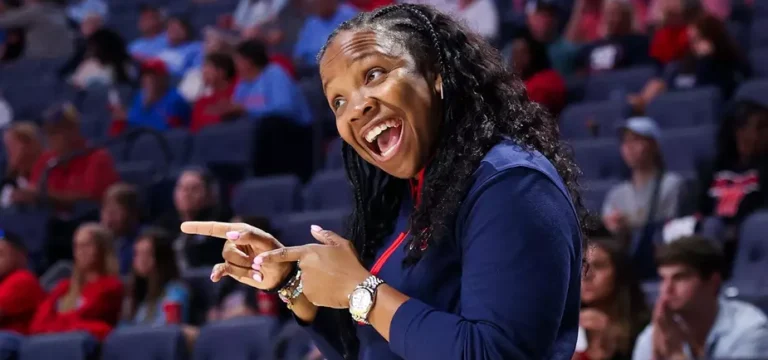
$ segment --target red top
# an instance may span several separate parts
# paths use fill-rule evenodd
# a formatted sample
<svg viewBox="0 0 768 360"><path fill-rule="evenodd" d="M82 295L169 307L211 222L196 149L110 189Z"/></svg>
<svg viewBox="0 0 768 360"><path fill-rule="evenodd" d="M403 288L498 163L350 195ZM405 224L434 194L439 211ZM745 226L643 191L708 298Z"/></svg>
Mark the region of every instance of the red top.
<svg viewBox="0 0 768 360"><path fill-rule="evenodd" d="M98 149L86 155L76 158L52 170L49 174L47 188L48 192L63 192L81 194L85 194L92 200L100 202L102 196L108 187L119 180L119 176L117 172L111 155L105 149ZM37 186L49 160L58 157L51 151L45 151L38 159L31 173L30 181ZM86 148L84 140L79 148Z"/></svg>
<svg viewBox="0 0 768 360"><path fill-rule="evenodd" d="M650 54L652 58L658 61L663 65L673 61L678 60L685 56L689 51L689 44L686 26L665 26L656 31L652 39L650 47Z"/></svg>
<svg viewBox="0 0 768 360"><path fill-rule="evenodd" d="M205 127L220 123L222 119L219 113L213 110L217 105L230 103L235 87L235 82L232 82L230 85L223 89L217 90L210 94L201 97L193 104L190 126L190 130L193 134Z"/></svg>
<svg viewBox="0 0 768 360"><path fill-rule="evenodd" d="M550 69L536 73L525 81L525 84L529 99L544 106L551 114L557 115L564 108L566 101L567 88L564 79L554 70Z"/></svg>
<svg viewBox="0 0 768 360"><path fill-rule="evenodd" d="M38 309L30 325L30 334L37 334L73 331L87 331L100 340L104 339L118 321L121 309L123 290L121 280L116 276L104 276L85 284L81 290L81 295L75 309L64 313L58 311L59 300L67 294L70 284L70 279L63 280L56 286Z"/></svg>
<svg viewBox="0 0 768 360"><path fill-rule="evenodd" d="M7 331L13 331L24 335L28 335L29 325L38 307L45 298L46 294L40 285L38 280L32 272L24 269L19 269L13 271L4 278L0 283L0 329Z"/></svg>
<svg viewBox="0 0 768 360"><path fill-rule="evenodd" d="M394 4L395 2L392 0L350 0L349 3L361 11L366 12L372 11L378 8Z"/></svg>

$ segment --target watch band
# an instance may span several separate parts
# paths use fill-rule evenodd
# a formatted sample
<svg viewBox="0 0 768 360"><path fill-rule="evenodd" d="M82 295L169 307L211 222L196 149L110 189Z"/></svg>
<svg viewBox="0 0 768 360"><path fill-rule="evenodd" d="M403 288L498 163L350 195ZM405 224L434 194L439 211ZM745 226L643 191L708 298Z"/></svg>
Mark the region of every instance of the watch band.
<svg viewBox="0 0 768 360"><path fill-rule="evenodd" d="M385 284L383 280L374 275L371 275L355 288L355 292L356 290L363 289L370 292L372 300L371 306L365 313L357 315L351 311L352 319L363 324L369 325L369 322L367 321L368 315L375 303L376 297L377 289L380 285Z"/></svg>

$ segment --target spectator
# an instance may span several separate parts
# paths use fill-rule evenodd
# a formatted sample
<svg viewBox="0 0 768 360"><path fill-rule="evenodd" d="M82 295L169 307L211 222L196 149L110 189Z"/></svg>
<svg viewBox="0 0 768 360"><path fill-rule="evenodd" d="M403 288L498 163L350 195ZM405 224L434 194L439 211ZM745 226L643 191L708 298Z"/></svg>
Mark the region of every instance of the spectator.
<svg viewBox="0 0 768 360"><path fill-rule="evenodd" d="M191 109L175 88L171 87L168 71L164 63L159 60L147 60L141 67L141 89L134 98L133 103L127 113L121 108L114 110L115 120L110 131L113 135L122 131L124 127L146 127L158 130L165 130L172 128L184 126L188 124Z"/></svg>
<svg viewBox="0 0 768 360"><path fill-rule="evenodd" d="M317 64L317 55L331 33L343 22L351 19L357 14L357 10L350 6L342 3L338 0L317 0L312 2L311 7L312 14L307 17L299 35L293 50L293 55L295 63L301 68L306 67L311 68L315 68Z"/></svg>
<svg viewBox="0 0 768 360"><path fill-rule="evenodd" d="M117 264L113 252L113 238L110 232L104 227L95 223L87 223L80 226L75 234L73 243L74 251L74 268L71 279L62 280L51 292L36 312L30 327L30 333L37 334L77 331L87 331L99 340L103 340L117 322L119 316L123 292L122 282L117 275Z"/></svg>
<svg viewBox="0 0 768 360"><path fill-rule="evenodd" d="M0 130L6 128L13 120L13 110L10 105L5 99L0 91Z"/></svg>
<svg viewBox="0 0 768 360"><path fill-rule="evenodd" d="M168 233L161 229L148 229L142 233L135 244L133 263L133 270L129 280L129 290L127 294L124 317L126 325L151 325L155 326L171 324L178 324L186 322L186 317L189 311L189 293L186 287L179 281L179 271L172 246L172 240Z"/></svg>
<svg viewBox="0 0 768 360"><path fill-rule="evenodd" d="M42 302L46 295L35 275L28 270L27 253L21 238L9 232L0 230L0 330L11 331L24 335L28 334L30 322L37 308Z"/></svg>
<svg viewBox="0 0 768 360"><path fill-rule="evenodd" d="M672 219L677 215L679 193L683 182L681 176L665 170L662 154L659 147L661 132L657 125L652 119L643 117L629 118L621 128L621 156L631 172L631 179L618 184L609 191L604 202L602 213L604 226L612 233L623 237L649 226Z"/></svg>
<svg viewBox="0 0 768 360"><path fill-rule="evenodd" d="M617 241L610 239L592 239L586 258L588 269L582 280L581 295L582 307L579 324L586 331L588 348L585 353L590 360L609 359L628 359L631 355L636 338L650 320L650 313L637 280L632 271L632 265L624 249Z"/></svg>
<svg viewBox="0 0 768 360"><path fill-rule="evenodd" d="M79 156L61 163L48 173L46 195L48 200L52 202L60 212L68 212L73 208L74 204L80 201L88 201L101 202L102 196L108 187L119 179L113 160L109 153L103 149L94 149L83 156ZM75 107L70 104L56 105L45 117L43 129L45 133L48 149L38 159L30 175L30 186L16 189L11 196L14 203L21 204L30 204L38 199L40 191L39 187L42 175L51 161L68 155L74 152L87 150L88 146L80 131L80 117Z"/></svg>
<svg viewBox="0 0 768 360"><path fill-rule="evenodd" d="M186 20L179 17L171 17L167 22L167 29L166 34L168 46L157 55L157 58L163 61L172 76L181 76L194 65L194 62L203 50L200 42L194 40L193 29Z"/></svg>
<svg viewBox="0 0 768 360"><path fill-rule="evenodd" d="M684 90L707 86L714 86L720 89L724 97L729 98L739 82L749 74L749 67L734 39L731 38L724 24L713 16L704 14L696 19L687 29L687 37L691 52L681 60L669 64L663 77L650 80L641 93L629 96L629 103L637 113L642 113L653 98L668 90Z"/></svg>
<svg viewBox="0 0 768 360"><path fill-rule="evenodd" d="M535 40L546 44L549 57L552 67L562 75L570 75L573 71L574 57L578 50L578 46L560 36L559 30L560 24L559 17L560 9L557 1L553 0L528 0L526 7L526 20L527 28Z"/></svg>
<svg viewBox="0 0 768 360"><path fill-rule="evenodd" d="M179 234L180 224L184 221L225 221L230 218L228 209L220 204L219 199L218 185L214 177L207 169L192 167L182 172L177 181L174 191L174 209L160 217L156 224L173 234ZM174 247L177 254L177 260L181 270L203 266L212 266L219 262L221 255L222 240L213 238L192 236L183 234L175 240Z"/></svg>
<svg viewBox="0 0 768 360"><path fill-rule="evenodd" d="M239 45L234 58L237 69L239 80L235 88L232 104L222 112L223 116L232 117L242 115L246 115L253 118L263 118L269 116L281 116L292 120L298 124L307 125L312 122L312 115L304 95L294 81L279 65L269 64L265 46L257 41L246 41Z"/></svg>
<svg viewBox="0 0 768 360"><path fill-rule="evenodd" d="M96 16L101 19L106 19L108 14L108 5L102 0L78 0L69 5L67 8L68 17L72 20L80 24L86 19L93 16Z"/></svg>
<svg viewBox="0 0 768 360"><path fill-rule="evenodd" d="M210 93L203 96L195 102L193 107L190 126L190 131L194 133L207 126L213 125L222 121L222 112L230 104L234 91L236 72L234 62L229 54L219 53L215 53L207 56L203 67L203 77L204 87L211 89Z"/></svg>
<svg viewBox="0 0 768 360"><path fill-rule="evenodd" d="M399 2L433 6L444 13L449 14L465 23L469 28L489 41L493 41L498 36L500 24L498 10L496 4L491 0L474 0L456 1L434 0L404 0Z"/></svg>
<svg viewBox="0 0 768 360"><path fill-rule="evenodd" d="M130 56L127 51L125 43L120 35L113 31L108 29L100 29L93 33L87 40L87 47L85 59L79 64L74 73L69 80L76 88L84 89L90 86L95 85L111 86L117 84L130 84L133 80L131 74L132 70L131 65L132 65Z"/></svg>
<svg viewBox="0 0 768 360"><path fill-rule="evenodd" d="M523 30L516 33L511 42L511 59L514 72L524 81L529 98L545 107L552 114L558 114L566 104L566 84L560 75L552 69L545 45L535 40L528 30Z"/></svg>
<svg viewBox="0 0 768 360"><path fill-rule="evenodd" d="M297 40L301 27L305 20L304 15L297 4L303 0L240 0L234 14L234 28L239 31L242 38L246 40L256 40L264 42L270 48L271 52L290 55L293 47Z"/></svg>
<svg viewBox="0 0 768 360"><path fill-rule="evenodd" d="M598 40L600 36L600 24L602 23L603 9L606 1L602 0L575 0L573 8L571 12L571 16L565 30L565 37L568 42L575 44L584 44Z"/></svg>
<svg viewBox="0 0 768 360"><path fill-rule="evenodd" d="M133 250L135 241L141 228L140 223L141 208L139 202L139 192L134 186L126 183L116 183L107 189L100 211L100 223L105 227L111 231L115 238L115 246L119 267L119 273L122 275L129 275L134 257Z"/></svg>
<svg viewBox="0 0 768 360"><path fill-rule="evenodd" d="M731 114L724 119L721 126L714 163L702 167L699 178L703 188L698 199L698 211L701 215L713 217L722 222L723 226L721 240L732 242L738 238L738 228L743 220L758 209L768 207L768 154L768 107L752 101L742 101L736 104Z"/></svg>
<svg viewBox="0 0 768 360"><path fill-rule="evenodd" d="M221 31L210 28L204 30L203 50L193 68L189 69L184 75L178 87L178 91L188 103L193 103L206 94L210 94L211 89L206 87L203 81L202 67L206 56L215 53L222 53L231 55L234 51L233 50L236 39L228 35Z"/></svg>
<svg viewBox="0 0 768 360"><path fill-rule="evenodd" d="M144 61L155 57L169 46L168 38L164 31L164 17L160 10L152 5L145 4L140 6L139 13L138 27L141 34L141 37L133 41L129 46L129 51L132 56L140 61Z"/></svg>
<svg viewBox="0 0 768 360"><path fill-rule="evenodd" d="M657 254L658 272L661 278L660 293L654 309L652 323L638 336L632 360L671 359L711 359L715 358L758 359L768 357L768 322L764 313L754 306L740 301L724 299L718 296L722 282L723 255L713 242L699 237L689 237L674 241L660 248Z"/></svg>
<svg viewBox="0 0 768 360"><path fill-rule="evenodd" d="M25 32L25 46L23 56L27 58L36 59L67 58L73 54L74 46L74 37L68 26L64 9L53 0L25 0L24 5L16 9L10 9L0 14L0 28L23 28Z"/></svg>
<svg viewBox="0 0 768 360"><path fill-rule="evenodd" d="M613 0L605 2L601 26L601 38L588 44L580 50L576 58L576 68L585 72L590 73L620 69L650 63L649 50L649 40L647 36L634 33L632 28L633 8L630 2Z"/></svg>
<svg viewBox="0 0 768 360"><path fill-rule="evenodd" d="M698 0L659 0L661 11L661 27L655 32L651 41L650 54L653 59L663 66L674 61L679 60L688 54L689 48L688 33L687 26L700 12L700 8Z"/></svg>
<svg viewBox="0 0 768 360"><path fill-rule="evenodd" d="M42 151L42 147L38 128L33 122L15 122L3 134L3 138L7 162L7 166L4 172L4 176L0 182L0 207L7 208L13 204L12 195L15 189L30 187L30 177L34 166Z"/></svg>
<svg viewBox="0 0 768 360"><path fill-rule="evenodd" d="M59 71L60 78L69 79L81 63L85 61L87 55L92 57L92 54L89 48L91 47L88 40L91 36L104 27L104 23L102 18L95 14L92 14L85 17L79 25L79 32L75 42L75 52ZM125 47L124 43L122 39L119 39ZM107 47L113 47L110 43Z"/></svg>

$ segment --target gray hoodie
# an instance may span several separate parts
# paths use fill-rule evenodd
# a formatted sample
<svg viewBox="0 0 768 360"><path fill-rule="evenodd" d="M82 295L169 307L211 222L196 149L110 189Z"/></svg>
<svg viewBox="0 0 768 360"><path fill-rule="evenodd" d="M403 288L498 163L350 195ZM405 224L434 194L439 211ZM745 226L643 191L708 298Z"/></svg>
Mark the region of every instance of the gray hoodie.
<svg viewBox="0 0 768 360"><path fill-rule="evenodd" d="M64 9L57 5L45 3L23 5L20 9L12 9L0 15L0 28L24 28L26 35L26 43L23 58L34 59L59 58L69 58L74 52L74 35L68 24Z"/></svg>

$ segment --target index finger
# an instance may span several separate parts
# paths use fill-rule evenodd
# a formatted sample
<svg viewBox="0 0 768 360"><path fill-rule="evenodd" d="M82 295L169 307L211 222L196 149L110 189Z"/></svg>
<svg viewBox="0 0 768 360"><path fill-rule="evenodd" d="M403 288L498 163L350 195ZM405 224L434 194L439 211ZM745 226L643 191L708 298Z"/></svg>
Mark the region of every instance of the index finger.
<svg viewBox="0 0 768 360"><path fill-rule="evenodd" d="M182 223L180 228L182 232L186 234L207 236L220 238L223 239L227 239L226 233L231 231L244 232L249 230L246 224L236 223L212 222L188 221Z"/></svg>

